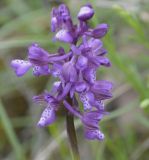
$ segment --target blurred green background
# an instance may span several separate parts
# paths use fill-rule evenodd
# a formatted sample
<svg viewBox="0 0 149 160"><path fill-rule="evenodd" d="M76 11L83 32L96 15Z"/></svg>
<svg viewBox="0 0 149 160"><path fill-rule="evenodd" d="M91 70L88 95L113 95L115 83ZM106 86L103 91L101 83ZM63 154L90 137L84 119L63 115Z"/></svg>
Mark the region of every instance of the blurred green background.
<svg viewBox="0 0 149 160"><path fill-rule="evenodd" d="M111 29L103 40L105 47L109 52L108 56L112 63L112 68L101 68L98 73L98 78L110 80L114 83L113 98L105 104L108 111L112 112L109 116L105 117L101 124L101 129L106 135L105 141L101 142L95 141L88 141L84 139L82 126L78 120L76 120L77 135L79 148L82 160L149 160L149 67L149 0L94 0L90 1L82 0L69 0L64 2L69 6L74 21L77 22L76 16L80 6L89 1L95 9L95 15L89 24L93 27L99 23L108 23ZM57 5L63 1L57 0L1 0L0 3L0 160L71 160L71 155L69 149L69 145L65 130L65 120L61 115L56 122L50 127L42 129L37 128L36 124L43 108L32 103L32 96L43 92L45 88L49 89L53 81L52 77L33 77L31 72L18 79L10 68L10 61L15 58L25 58L27 54L27 46L33 42L37 42L44 48L50 51L54 51L60 46L64 46L67 50L67 46L61 43L53 43L49 25L50 21L50 11L52 7Z"/></svg>

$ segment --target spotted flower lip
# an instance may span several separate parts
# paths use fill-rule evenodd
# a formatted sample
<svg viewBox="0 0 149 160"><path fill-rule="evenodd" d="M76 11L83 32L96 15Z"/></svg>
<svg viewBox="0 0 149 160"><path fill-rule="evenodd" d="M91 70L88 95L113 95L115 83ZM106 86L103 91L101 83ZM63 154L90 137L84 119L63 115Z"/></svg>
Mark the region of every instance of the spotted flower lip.
<svg viewBox="0 0 149 160"><path fill-rule="evenodd" d="M96 76L96 71L102 67L110 67L111 65L110 60L106 56L107 52L101 39L105 36L108 31L109 27L107 24L103 23L94 28L90 27L88 22L94 15L94 11L93 7L89 3L81 7L77 15L78 21L79 23L74 25L70 13L69 8L65 4L61 4L58 8L53 8L51 12L51 31L55 33L54 40L62 42L68 44L70 48L67 53L63 47L59 47L56 53L51 53L42 48L36 43L32 43L28 48L28 55L27 60L23 60L17 59L11 61L11 66L14 71L18 77L25 75L31 68L33 71L33 75L37 77L42 76L51 76L57 79L53 84L50 91L46 91L39 95L33 97L33 101L37 103L42 104L44 108L40 118L37 124L37 126L42 128L56 122L57 112L60 108L65 107L65 111L75 116L80 119L83 125L84 129L84 135L86 139L91 140L100 140L100 141L104 139L104 134L100 131L99 123L104 117L107 113L105 108L104 101L112 97L112 93L111 93L113 85L111 82L104 80L98 80ZM78 105L81 103L82 107Z"/></svg>
<svg viewBox="0 0 149 160"><path fill-rule="evenodd" d="M32 64L30 62L22 60L16 59L11 61L11 66L15 72L18 77L22 76L31 68Z"/></svg>
<svg viewBox="0 0 149 160"><path fill-rule="evenodd" d="M43 127L47 126L51 124L55 121L56 118L54 109L50 107L48 107L45 109L44 110L39 121L37 125L39 126L37 127Z"/></svg>

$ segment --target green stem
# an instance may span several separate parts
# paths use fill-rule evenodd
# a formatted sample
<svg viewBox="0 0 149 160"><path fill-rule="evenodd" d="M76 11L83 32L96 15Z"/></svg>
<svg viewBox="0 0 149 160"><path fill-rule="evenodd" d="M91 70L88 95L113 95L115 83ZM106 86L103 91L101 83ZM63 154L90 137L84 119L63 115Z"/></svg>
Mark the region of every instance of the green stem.
<svg viewBox="0 0 149 160"><path fill-rule="evenodd" d="M71 115L68 111L66 117L67 132L71 148L73 156L73 160L80 160L80 157L77 143L77 139L75 129L74 123L74 119L73 115Z"/></svg>
<svg viewBox="0 0 149 160"><path fill-rule="evenodd" d="M69 140L72 153L73 157L73 160L80 160L79 150L78 148L77 139L74 123L74 118L72 114L68 111L66 113L66 121L67 129L67 133ZM73 106L73 104L72 100L68 95L67 99L69 103L69 104Z"/></svg>

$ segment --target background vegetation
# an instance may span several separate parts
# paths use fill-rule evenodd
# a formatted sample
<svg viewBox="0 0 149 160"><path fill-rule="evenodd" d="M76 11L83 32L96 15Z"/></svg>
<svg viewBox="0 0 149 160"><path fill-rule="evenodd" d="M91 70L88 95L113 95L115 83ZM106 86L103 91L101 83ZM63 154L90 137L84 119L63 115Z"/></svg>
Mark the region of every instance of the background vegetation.
<svg viewBox="0 0 149 160"><path fill-rule="evenodd" d="M94 26L99 23L108 23L110 26L110 31L104 39L104 43L109 52L109 57L112 63L111 69L101 68L98 75L99 79L104 79L111 80L114 84L113 99L107 102L106 109L112 113L101 122L101 128L106 135L106 139L102 142L85 140L83 136L83 131L80 122L76 120L76 126L80 152L82 160L148 160L149 156L149 120L148 116L149 106L149 0L121 0L117 1L111 0L93 0L90 1L95 9L96 13L90 24ZM49 22L50 18L49 16L52 6L57 5L62 2L59 0L1 0L0 3L0 160L71 160L71 155L69 151L67 138L65 130L65 122L62 116L51 126L44 129L40 129L35 126L43 107L37 106L32 102L32 96L40 93L46 88L50 88L53 80L51 77L43 77L37 78L33 77L31 71L22 78L17 78L10 67L10 61L14 58L25 58L27 53L27 46L33 42L37 42L43 47L50 51L55 51L61 44L67 49L62 43L52 43L52 34L50 33ZM86 0L70 0L65 2L70 8L75 21L78 21L75 17L81 5L86 3Z"/></svg>

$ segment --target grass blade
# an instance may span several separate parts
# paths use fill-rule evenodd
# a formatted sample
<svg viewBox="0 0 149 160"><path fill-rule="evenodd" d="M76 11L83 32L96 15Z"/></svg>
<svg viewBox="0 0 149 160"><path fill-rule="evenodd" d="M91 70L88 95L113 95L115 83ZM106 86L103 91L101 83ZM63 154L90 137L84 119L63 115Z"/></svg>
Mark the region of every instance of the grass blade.
<svg viewBox="0 0 149 160"><path fill-rule="evenodd" d="M25 156L22 148L21 145L18 140L14 130L12 126L9 118L7 114L1 101L0 102L0 118L4 127L4 129L9 140L12 146L17 160L25 160Z"/></svg>

